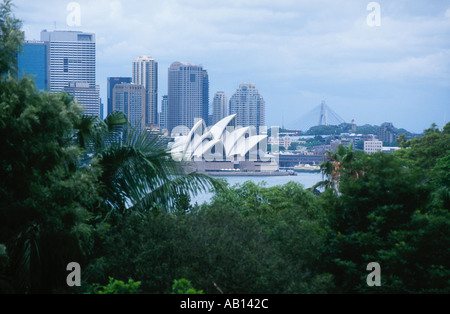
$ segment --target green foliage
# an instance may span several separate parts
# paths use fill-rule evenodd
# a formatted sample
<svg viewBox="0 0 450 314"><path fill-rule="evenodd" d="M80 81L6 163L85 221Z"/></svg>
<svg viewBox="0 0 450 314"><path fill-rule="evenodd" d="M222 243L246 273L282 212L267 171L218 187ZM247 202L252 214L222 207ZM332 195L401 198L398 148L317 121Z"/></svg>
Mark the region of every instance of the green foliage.
<svg viewBox="0 0 450 314"><path fill-rule="evenodd" d="M202 290L197 290L194 288L189 280L182 278L184 279L174 280L172 287L172 294L204 294Z"/></svg>
<svg viewBox="0 0 450 314"><path fill-rule="evenodd" d="M0 183L0 201L3 205L0 210L0 242L7 244L11 261L11 271L16 277L17 290L30 289L36 291L53 289L54 285L61 285L65 281L57 279L64 275L65 265L74 258L80 259L82 254L81 240L89 231L86 222L91 211L99 205L99 198L97 180L99 169L93 164L87 167L80 168L80 150L76 145L72 145L72 130L82 110L70 98L62 94L49 94L36 91L33 82L27 78L17 81L11 78L0 80L0 175L2 179Z"/></svg>
<svg viewBox="0 0 450 314"><path fill-rule="evenodd" d="M435 185L426 179L427 172L415 167L405 167L405 161L393 155L379 153L370 155L363 154L342 170L337 194L325 193L324 198L331 230L324 251L324 267L334 275L336 291L346 293L371 293L375 292L392 293L449 293L448 284L450 279L448 265L450 241L448 206L445 210L440 202L436 202ZM365 282L364 267L371 262L378 262L382 268L382 287L368 287Z"/></svg>
<svg viewBox="0 0 450 314"><path fill-rule="evenodd" d="M294 182L278 188L265 188L248 182L242 186L231 187L219 191L211 204L193 208L181 215L177 213L168 213L163 209L145 213L136 213L124 216L111 222L105 233L97 234L98 255L84 272L84 276L95 282L103 281L105 273L117 278L131 276L141 279L143 293L172 293L172 288L168 283L172 282L172 278L196 278L192 285L204 287L205 293L311 293L323 293L327 291L331 280L328 274L315 272L326 234L322 221L324 217L313 195Z"/></svg>
<svg viewBox="0 0 450 314"><path fill-rule="evenodd" d="M136 282L131 279L129 279L126 283L122 281L109 277L109 282L108 284L104 286L100 286L96 287L96 294L138 294L139 292L139 288L141 284L141 282Z"/></svg>
<svg viewBox="0 0 450 314"><path fill-rule="evenodd" d="M126 116L115 111L104 120L83 115L81 108L70 95L38 92L30 78L15 79L16 58L23 40L19 22L11 15L12 1L4 0L0 7L0 178L0 292L46 293L57 292L91 292L103 294L148 293L342 293L448 293L450 285L450 213L450 122L441 130L434 125L421 137L408 140L408 134L399 139L402 149L391 155L379 154L368 155L340 145L322 165L324 193L316 196L294 182L271 188L249 182L231 187L221 181L195 173L185 173L181 165L172 160L165 140L151 133L130 128ZM83 264L84 287L72 290L66 286L66 265L73 260ZM376 261L382 266L382 287L366 286L366 265ZM216 192L210 204L191 205L191 195L210 189ZM338 133L349 130L352 125L344 124L337 127L316 128L313 133ZM324 142L318 135L306 145ZM124 282L113 278L139 278L138 282L131 280ZM377 133L369 126L365 126L367 133ZM91 285L95 281L105 285Z"/></svg>
<svg viewBox="0 0 450 314"><path fill-rule="evenodd" d="M396 155L403 159L408 165L423 169L428 171L434 167L438 159L444 157L450 149L450 123L448 123L441 132L435 125L434 125L425 131L425 135L421 137L417 137L402 144L408 149L397 150Z"/></svg>
<svg viewBox="0 0 450 314"><path fill-rule="evenodd" d="M14 77L17 73L17 55L21 50L24 38L23 34L21 31L21 21L15 18L12 14L12 0L4 0L0 5L0 78L9 73Z"/></svg>

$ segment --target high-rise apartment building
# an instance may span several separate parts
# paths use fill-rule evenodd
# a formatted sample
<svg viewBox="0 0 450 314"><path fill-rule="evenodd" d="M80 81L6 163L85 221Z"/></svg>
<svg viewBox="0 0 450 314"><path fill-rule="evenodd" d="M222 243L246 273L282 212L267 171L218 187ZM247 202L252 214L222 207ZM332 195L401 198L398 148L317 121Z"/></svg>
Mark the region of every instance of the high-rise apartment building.
<svg viewBox="0 0 450 314"><path fill-rule="evenodd" d="M396 139L395 129L392 123L387 122L385 123L384 123L379 127L377 136L379 140L385 143L393 143L397 140Z"/></svg>
<svg viewBox="0 0 450 314"><path fill-rule="evenodd" d="M113 89L113 111L120 111L124 113L128 118L129 123L132 127L139 126L142 130L145 126L146 110L146 90L144 86L136 84L128 83L122 83L120 84L116 84Z"/></svg>
<svg viewBox="0 0 450 314"><path fill-rule="evenodd" d="M171 132L176 126L184 126L190 129L198 119L206 119L205 121L207 124L208 110L209 105L205 99L207 92L205 91L209 85L207 73L203 70L202 66L189 63L175 62L169 67L168 74L168 104L167 129Z"/></svg>
<svg viewBox="0 0 450 314"><path fill-rule="evenodd" d="M115 85L123 83L131 83L133 78L129 77L108 77L107 80L107 115L109 115L113 110L113 90L115 86Z"/></svg>
<svg viewBox="0 0 450 314"><path fill-rule="evenodd" d="M22 53L18 55L18 75L21 79L24 75L29 75L33 77L35 84L37 89L44 90L49 90L48 77L48 73L47 46L44 42L36 41L26 41L23 45Z"/></svg>
<svg viewBox="0 0 450 314"><path fill-rule="evenodd" d="M79 103L83 106L86 114L100 116L100 100L99 87L96 83L96 50L95 35L92 33L86 33L78 31L57 31L49 32L45 30L41 32L41 41L47 45L48 61L48 82L50 92L56 92L67 91L74 95Z"/></svg>
<svg viewBox="0 0 450 314"><path fill-rule="evenodd" d="M212 124L215 124L224 118L228 115L228 110L227 97L225 93L221 91L215 93L213 101L213 119Z"/></svg>
<svg viewBox="0 0 450 314"><path fill-rule="evenodd" d="M152 57L148 56L142 56L133 61L132 72L132 83L135 84L144 86L146 93L146 118L145 122L147 126L159 124L158 123L158 64Z"/></svg>
<svg viewBox="0 0 450 314"><path fill-rule="evenodd" d="M236 120L237 126L241 126L243 127L250 126L254 126L259 133L261 127L265 126L265 101L256 88L255 84L247 83L242 83L233 95L230 100L229 107L229 114L237 114Z"/></svg>

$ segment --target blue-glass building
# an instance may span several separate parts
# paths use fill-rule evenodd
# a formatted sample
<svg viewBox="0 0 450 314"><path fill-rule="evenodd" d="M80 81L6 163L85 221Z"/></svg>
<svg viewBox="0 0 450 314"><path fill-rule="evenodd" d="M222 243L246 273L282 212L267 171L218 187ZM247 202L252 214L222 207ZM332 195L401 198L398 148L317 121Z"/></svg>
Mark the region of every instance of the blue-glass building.
<svg viewBox="0 0 450 314"><path fill-rule="evenodd" d="M118 84L127 83L131 83L133 78L129 77L108 77L107 80L107 111L106 115L109 115L113 110L113 93L114 87Z"/></svg>
<svg viewBox="0 0 450 314"><path fill-rule="evenodd" d="M18 55L18 75L20 79L25 75L29 75L33 77L37 88L41 90L49 90L48 77L47 47L47 45L43 42L34 42L26 41L23 46L22 53Z"/></svg>

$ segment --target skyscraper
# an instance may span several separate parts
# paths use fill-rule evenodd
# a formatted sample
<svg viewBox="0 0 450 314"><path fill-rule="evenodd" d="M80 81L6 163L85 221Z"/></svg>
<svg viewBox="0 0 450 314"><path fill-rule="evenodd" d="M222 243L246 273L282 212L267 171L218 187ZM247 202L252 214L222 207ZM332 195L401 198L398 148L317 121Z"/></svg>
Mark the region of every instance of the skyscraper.
<svg viewBox="0 0 450 314"><path fill-rule="evenodd" d="M37 89L44 90L49 90L48 77L47 50L47 46L44 42L36 41L26 41L23 46L22 53L18 55L18 75L20 79L25 75L29 75L33 77Z"/></svg>
<svg viewBox="0 0 450 314"><path fill-rule="evenodd" d="M206 89L209 89L208 76L201 66L189 63L175 62L169 67L168 74L168 129L170 133L176 126L184 126L188 128L192 128L196 120L206 118L205 122L207 123L208 107L206 100Z"/></svg>
<svg viewBox="0 0 450 314"><path fill-rule="evenodd" d="M203 96L202 100L203 104L202 113L202 118L208 126L209 122L209 76L207 70L202 70L203 76L202 81L203 87L202 85Z"/></svg>
<svg viewBox="0 0 450 314"><path fill-rule="evenodd" d="M215 93L213 101L213 119L212 124L215 124L224 118L228 115L227 108L227 98L225 93L221 91Z"/></svg>
<svg viewBox="0 0 450 314"><path fill-rule="evenodd" d="M132 83L144 86L146 93L146 119L145 121L146 125L154 125L158 124L158 64L152 57L148 56L142 56L133 61L132 76Z"/></svg>
<svg viewBox="0 0 450 314"><path fill-rule="evenodd" d="M236 91L234 95L231 97L229 107L229 114L237 114L237 125L243 127L248 126L252 126L256 127L256 130L259 131L261 127L265 126L265 101L256 88L255 84L247 83L242 83Z"/></svg>
<svg viewBox="0 0 450 314"><path fill-rule="evenodd" d="M113 89L113 111L120 111L127 115L129 123L132 127L139 126L141 129L145 127L146 103L146 90L144 86L136 84L128 83L123 83L119 84L116 84Z"/></svg>
<svg viewBox="0 0 450 314"><path fill-rule="evenodd" d="M108 77L107 80L107 115L109 115L113 110L113 90L115 85L123 83L131 83L133 78L129 77Z"/></svg>
<svg viewBox="0 0 450 314"><path fill-rule="evenodd" d="M159 122L160 128L161 130L166 129L167 129L168 108L168 95L164 95L162 99L161 106L161 110Z"/></svg>
<svg viewBox="0 0 450 314"><path fill-rule="evenodd" d="M100 95L99 87L97 86L93 88L87 83L73 82L69 82L68 86L64 87L63 91L71 95L76 99L78 103L84 107L84 114L89 115L97 116L101 117L100 102L99 93Z"/></svg>
<svg viewBox="0 0 450 314"><path fill-rule="evenodd" d="M52 92L68 91L77 98L78 102L84 107L86 114L100 116L100 100L99 87L96 83L96 52L95 35L92 33L86 33L78 31L58 31L48 32L45 30L41 32L41 41L46 43L48 48L49 90ZM83 93L87 96L82 97Z"/></svg>

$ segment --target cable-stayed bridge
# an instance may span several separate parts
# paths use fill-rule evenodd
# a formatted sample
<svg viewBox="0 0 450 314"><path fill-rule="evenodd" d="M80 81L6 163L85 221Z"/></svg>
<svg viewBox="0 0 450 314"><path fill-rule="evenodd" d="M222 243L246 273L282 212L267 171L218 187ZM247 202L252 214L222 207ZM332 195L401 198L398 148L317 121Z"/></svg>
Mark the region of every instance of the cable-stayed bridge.
<svg viewBox="0 0 450 314"><path fill-rule="evenodd" d="M325 101L322 101L322 103L298 119L293 122L289 123L288 128L293 129L305 131L309 130L311 127L318 126L339 125L346 122L343 119L327 105Z"/></svg>

